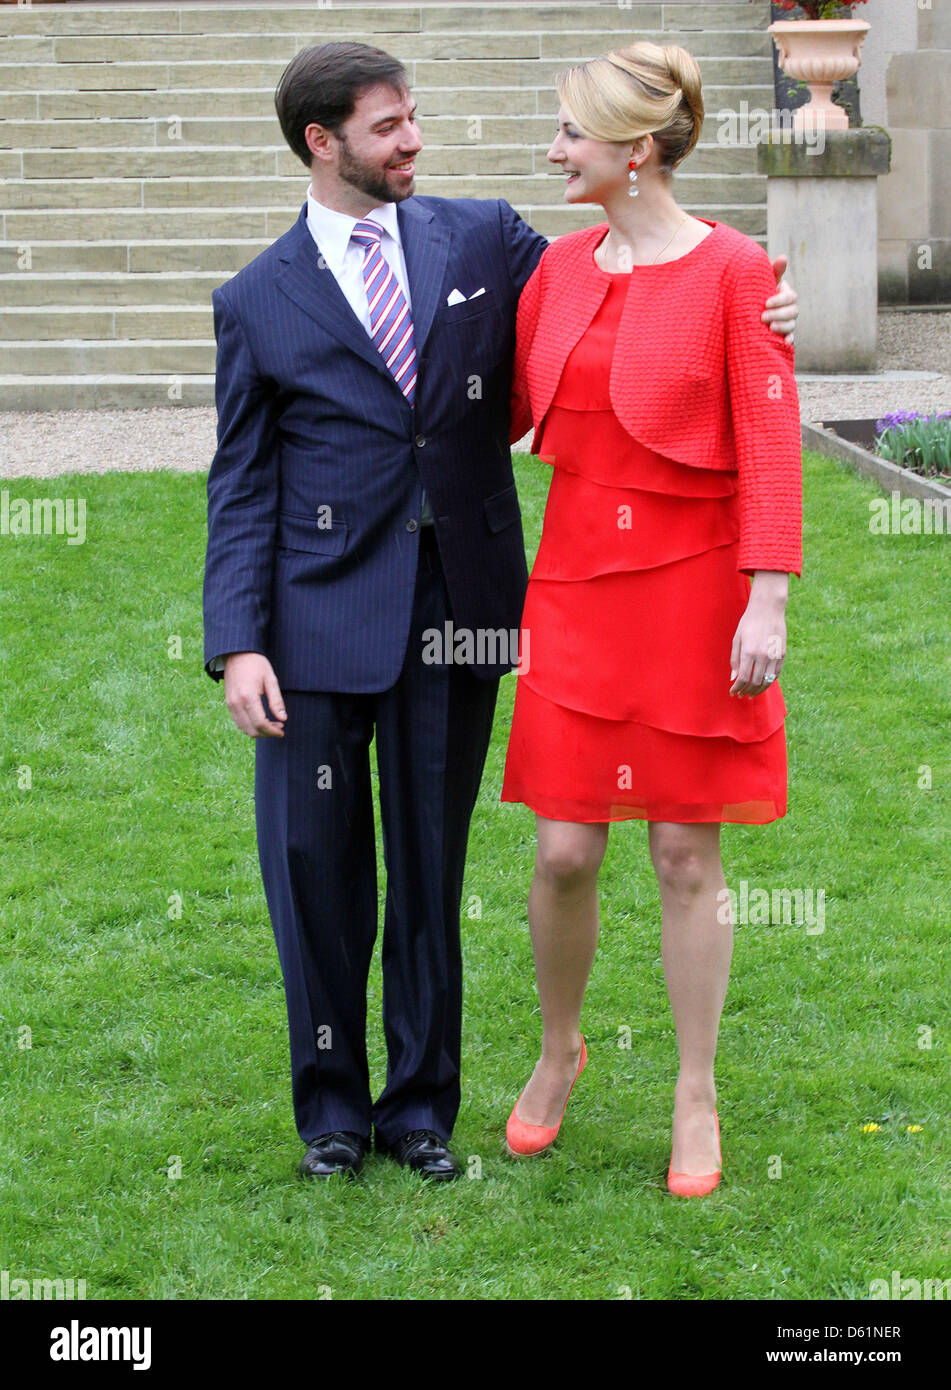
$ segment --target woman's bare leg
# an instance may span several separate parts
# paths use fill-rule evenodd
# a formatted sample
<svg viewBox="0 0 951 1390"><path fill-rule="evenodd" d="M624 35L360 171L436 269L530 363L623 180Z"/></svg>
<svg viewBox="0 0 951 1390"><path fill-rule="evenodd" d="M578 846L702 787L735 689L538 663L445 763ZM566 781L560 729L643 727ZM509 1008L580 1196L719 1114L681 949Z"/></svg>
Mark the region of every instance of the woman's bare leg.
<svg viewBox="0 0 951 1390"><path fill-rule="evenodd" d="M662 899L662 960L677 1033L680 1068L674 1096L672 1167L677 1172L695 1175L712 1174L719 1166L714 1121L716 1099L714 1068L719 1022L728 984L733 942L733 925L717 894L726 887L720 854L719 823L690 824L650 822L649 845ZM719 921L721 910L728 920Z"/></svg>
<svg viewBox="0 0 951 1390"><path fill-rule="evenodd" d="M535 869L527 905L543 1026L541 1057L517 1105L517 1117L527 1124L557 1125L580 1060L580 1015L598 938L597 880L607 844L608 824L563 823L538 816Z"/></svg>

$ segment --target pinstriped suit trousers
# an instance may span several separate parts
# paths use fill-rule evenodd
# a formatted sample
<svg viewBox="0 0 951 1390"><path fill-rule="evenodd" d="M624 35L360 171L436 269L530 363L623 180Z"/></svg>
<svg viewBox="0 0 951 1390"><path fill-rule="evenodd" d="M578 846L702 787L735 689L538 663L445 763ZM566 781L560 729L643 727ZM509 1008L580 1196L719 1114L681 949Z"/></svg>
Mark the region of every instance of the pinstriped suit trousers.
<svg viewBox="0 0 951 1390"><path fill-rule="evenodd" d="M420 530L420 546L412 620L402 671L395 685L379 695L284 691L287 711L284 739L257 739L255 792L259 858L284 981L289 1025L293 1104L297 1131L305 1144L322 1134L345 1129L369 1139L372 1126L387 1144L410 1129L431 1129L448 1141L459 1108L462 987L459 919L467 836L490 737L498 680L480 681L466 666L424 664L422 633L452 618L433 528ZM375 732L387 885L382 954L384 1025L388 1071L382 1093L372 1102L366 1047L366 989L377 928L377 878L369 750Z"/></svg>

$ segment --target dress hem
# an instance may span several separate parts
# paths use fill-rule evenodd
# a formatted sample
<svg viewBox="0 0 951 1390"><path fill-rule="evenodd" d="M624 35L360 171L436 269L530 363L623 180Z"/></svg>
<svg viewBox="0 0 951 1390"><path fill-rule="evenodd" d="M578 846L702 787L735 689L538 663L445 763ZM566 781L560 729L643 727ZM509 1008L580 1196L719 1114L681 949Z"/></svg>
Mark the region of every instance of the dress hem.
<svg viewBox="0 0 951 1390"><path fill-rule="evenodd" d="M566 815L563 801L556 809L555 803L547 803L544 798L535 797L530 801L525 797L507 793L503 787L499 802L521 804L545 819L576 824L605 824L637 819L651 822L670 823L769 824L786 816L788 807L784 804L780 810L775 802L767 804L763 802L720 806L718 814L714 806L655 806L615 804L611 808L612 814L606 815L594 812L590 807L577 810L574 814Z"/></svg>

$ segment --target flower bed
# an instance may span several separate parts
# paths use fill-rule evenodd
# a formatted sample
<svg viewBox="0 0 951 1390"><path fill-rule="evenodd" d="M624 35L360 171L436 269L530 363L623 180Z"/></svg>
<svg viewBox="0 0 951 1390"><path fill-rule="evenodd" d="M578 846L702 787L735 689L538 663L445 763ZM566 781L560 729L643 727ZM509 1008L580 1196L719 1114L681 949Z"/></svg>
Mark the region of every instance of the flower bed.
<svg viewBox="0 0 951 1390"><path fill-rule="evenodd" d="M875 453L881 457L928 478L935 478L943 481L951 479L951 411L930 416L919 413L902 411L886 415L876 423L877 436L874 446Z"/></svg>

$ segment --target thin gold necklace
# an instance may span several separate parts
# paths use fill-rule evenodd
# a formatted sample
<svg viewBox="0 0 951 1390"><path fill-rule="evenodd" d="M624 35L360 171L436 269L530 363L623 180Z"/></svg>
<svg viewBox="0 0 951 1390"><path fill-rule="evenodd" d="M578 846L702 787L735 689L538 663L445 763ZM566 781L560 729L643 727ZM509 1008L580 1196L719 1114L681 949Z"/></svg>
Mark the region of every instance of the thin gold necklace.
<svg viewBox="0 0 951 1390"><path fill-rule="evenodd" d="M689 218L689 214L685 213L680 223L679 223L671 237L649 264L654 264L658 262L660 258L669 247L683 226Z"/></svg>
<svg viewBox="0 0 951 1390"><path fill-rule="evenodd" d="M688 214L685 213L683 219L678 225L673 234L669 240L650 264L655 264L669 247L685 223L688 219Z"/></svg>

